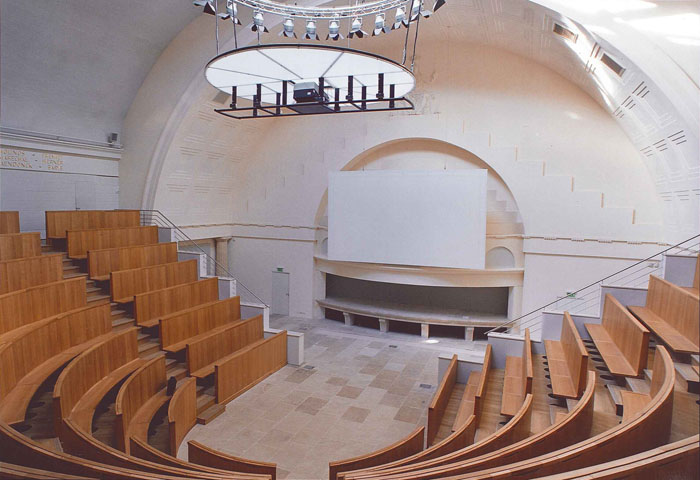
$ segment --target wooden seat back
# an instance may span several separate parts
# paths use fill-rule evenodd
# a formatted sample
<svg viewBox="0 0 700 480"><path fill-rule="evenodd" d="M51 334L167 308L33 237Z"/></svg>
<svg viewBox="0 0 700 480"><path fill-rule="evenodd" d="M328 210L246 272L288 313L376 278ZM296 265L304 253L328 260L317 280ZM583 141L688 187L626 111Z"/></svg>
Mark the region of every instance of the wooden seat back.
<svg viewBox="0 0 700 480"><path fill-rule="evenodd" d="M383 464L413 455L423 450L425 431L425 427L421 426L406 437L392 444L377 451L360 456L344 460L337 461L329 463L329 480L337 480L338 473L372 467Z"/></svg>
<svg viewBox="0 0 700 480"><path fill-rule="evenodd" d="M196 393L197 389L196 380L193 376L184 381L180 387L176 390L171 399L168 409L168 415L170 439L170 451L175 455L182 441L192 427L196 424L197 418L197 408Z"/></svg>
<svg viewBox="0 0 700 480"><path fill-rule="evenodd" d="M161 348L166 348L192 337L202 334L240 319L240 297L232 297L227 299L217 301L193 307L183 311L174 313L159 319Z"/></svg>
<svg viewBox="0 0 700 480"><path fill-rule="evenodd" d="M698 324L700 301L697 295L672 283L650 274L649 287L646 300L646 307L696 345L700 345L700 331Z"/></svg>
<svg viewBox="0 0 700 480"><path fill-rule="evenodd" d="M118 448L128 454L130 453L129 449L130 425L139 408L166 386L166 368L164 355L160 355L147 362L130 376L122 385L117 395L115 403L116 427L115 437Z"/></svg>
<svg viewBox="0 0 700 480"><path fill-rule="evenodd" d="M190 260L134 269L117 271L110 274L111 297L113 301L132 301L134 296L138 294L192 282L198 280L197 260Z"/></svg>
<svg viewBox="0 0 700 480"><path fill-rule="evenodd" d="M19 215L19 211L0 211L0 234L9 234L20 233Z"/></svg>
<svg viewBox="0 0 700 480"><path fill-rule="evenodd" d="M216 363L215 368L216 403L223 404L233 399L287 364L287 331L284 330L268 338L255 343Z"/></svg>
<svg viewBox="0 0 700 480"><path fill-rule="evenodd" d="M31 232L27 233L0 234L0 261L4 261L36 256L41 255L41 241L39 232Z"/></svg>
<svg viewBox="0 0 700 480"><path fill-rule="evenodd" d="M132 227L110 228L101 229L81 230L70 230L66 232L67 251L69 258L86 258L89 250L96 250L132 246L155 244L158 243L158 228L155 226L136 226Z"/></svg>
<svg viewBox="0 0 700 480"><path fill-rule="evenodd" d="M522 358L522 373L523 389L524 395L532 393L532 385L534 374L532 351L530 335L529 329L525 329Z"/></svg>
<svg viewBox="0 0 700 480"><path fill-rule="evenodd" d="M438 386L429 406L428 413L427 434L426 439L428 447L432 444L440 428L441 422L443 417L455 385L457 376L458 358L455 353L452 358Z"/></svg>
<svg viewBox="0 0 700 480"><path fill-rule="evenodd" d="M484 357L484 361L481 372L477 389L475 396L475 406L474 410L477 421L480 418L483 410L483 404L487 389L488 381L488 375L490 367L492 355L492 348L491 344L487 344Z"/></svg>
<svg viewBox="0 0 700 480"><path fill-rule="evenodd" d="M87 350L71 362L61 373L56 382L53 393L54 411L56 418L56 425L60 426L63 420L70 415L74 407L85 393L95 384L110 373L129 362L138 358L137 334L138 330L135 326L115 334Z"/></svg>
<svg viewBox="0 0 700 480"><path fill-rule="evenodd" d="M101 304L94 306L85 307L61 314L36 322L31 329L23 329L20 335L12 339L8 343L0 345L0 367L2 371L0 378L0 401L17 385L20 380L44 362L70 348L110 332L112 328L110 304Z"/></svg>
<svg viewBox="0 0 700 480"><path fill-rule="evenodd" d="M175 262L178 262L177 245L174 241L169 243L160 243L95 250L88 251L88 265L89 277L98 279L107 278L112 271L125 270Z"/></svg>
<svg viewBox="0 0 700 480"><path fill-rule="evenodd" d="M269 476L271 480L276 480L276 464L272 463L254 461L237 457L217 451L193 440L188 442L188 461L195 464L236 472Z"/></svg>
<svg viewBox="0 0 700 480"><path fill-rule="evenodd" d="M186 345L186 360L188 372L192 374L201 369L211 365L213 370L213 364L220 359L249 345L264 338L263 315L259 315L240 322L236 322L220 330L214 332Z"/></svg>
<svg viewBox="0 0 700 480"><path fill-rule="evenodd" d="M87 302L86 283L84 276L72 279L45 284L6 294L0 296L0 335L12 330L45 318L85 306Z"/></svg>
<svg viewBox="0 0 700 480"><path fill-rule="evenodd" d="M73 210L69 211L46 211L45 216L47 238L55 239L62 238L66 238L66 232L73 230L81 230L135 227L140 226L140 212L137 210Z"/></svg>
<svg viewBox="0 0 700 480"><path fill-rule="evenodd" d="M143 293L134 296L134 315L137 325L143 325L155 321L160 317L206 303L218 300L218 278L212 277L206 279Z"/></svg>
<svg viewBox="0 0 700 480"><path fill-rule="evenodd" d="M606 294L604 304L602 319L602 325L630 365L636 372L640 372L646 367L647 355L650 334L649 330L640 323L615 297L610 294Z"/></svg>
<svg viewBox="0 0 700 480"><path fill-rule="evenodd" d="M585 389L587 383L588 359L588 353L569 312L564 312L564 316L562 324L562 330L560 340L568 367L576 393L576 398L580 397Z"/></svg>
<svg viewBox="0 0 700 480"><path fill-rule="evenodd" d="M699 254L696 260L696 265L693 284L692 289L699 293L700 289L700 254Z"/></svg>
<svg viewBox="0 0 700 480"><path fill-rule="evenodd" d="M27 288L48 283L59 281L63 279L63 258L61 254L55 254L51 255L40 255L36 256L4 261L0 261L0 295Z"/></svg>

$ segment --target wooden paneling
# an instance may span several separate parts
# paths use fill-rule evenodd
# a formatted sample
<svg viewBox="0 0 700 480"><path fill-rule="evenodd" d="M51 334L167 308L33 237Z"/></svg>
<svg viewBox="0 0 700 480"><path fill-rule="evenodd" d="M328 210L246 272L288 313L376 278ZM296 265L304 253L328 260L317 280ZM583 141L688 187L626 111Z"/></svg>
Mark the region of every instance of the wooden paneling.
<svg viewBox="0 0 700 480"><path fill-rule="evenodd" d="M427 435L426 440L428 446L432 445L433 441L439 430L443 416L456 382L457 370L457 355L455 354L452 358L434 395L428 410L428 414Z"/></svg>
<svg viewBox="0 0 700 480"><path fill-rule="evenodd" d="M140 226L140 212L137 210L75 210L71 211L46 211L45 217L46 221L46 230L47 238L66 238L66 231L75 230L82 230L112 228L135 227Z"/></svg>
<svg viewBox="0 0 700 480"><path fill-rule="evenodd" d="M149 267L111 272L110 277L110 283L112 300L121 303L133 301L134 295L192 282L198 279L197 260L188 260L181 262L176 262Z"/></svg>
<svg viewBox="0 0 700 480"><path fill-rule="evenodd" d="M9 234L20 233L19 215L19 211L0 211L0 234Z"/></svg>
<svg viewBox="0 0 700 480"><path fill-rule="evenodd" d="M218 300L218 280L215 276L202 280L140 294L134 296L134 315L138 326L153 326L158 324L158 318L163 316L199 305Z"/></svg>
<svg viewBox="0 0 700 480"><path fill-rule="evenodd" d="M7 234L0 234L0 261L4 261L41 255L41 241L39 232L31 232L27 233Z"/></svg>
<svg viewBox="0 0 700 480"><path fill-rule="evenodd" d="M160 355L150 360L130 376L121 387L116 398L115 406L116 424L116 436L117 448L129 454L129 447L130 425L139 409L161 390L166 386L166 376L165 355Z"/></svg>
<svg viewBox="0 0 700 480"><path fill-rule="evenodd" d="M174 394L170 402L168 409L168 416L170 436L170 452L176 457L179 446L183 439L189 431L196 423L197 418L196 391L197 387L195 378L190 377L181 384Z"/></svg>
<svg viewBox="0 0 700 480"><path fill-rule="evenodd" d="M193 440L188 442L188 461L197 464L235 472L265 475L269 475L272 480L276 480L276 464L272 463L254 461L241 458L219 452Z"/></svg>
<svg viewBox="0 0 700 480"><path fill-rule="evenodd" d="M109 249L113 248L133 246L154 244L158 243L158 228L155 226L111 228L86 230L70 230L66 232L68 257L77 259L86 258L89 250Z"/></svg>
<svg viewBox="0 0 700 480"><path fill-rule="evenodd" d="M553 394L558 397L571 398L579 398L585 388L588 359L588 354L569 313L564 311L561 333L559 341L545 340L545 345L550 373Z"/></svg>
<svg viewBox="0 0 700 480"><path fill-rule="evenodd" d="M214 372L214 363L228 355L264 338L264 327L262 314L252 318L237 322L202 337L195 341L186 343L186 359L188 371L192 376L202 377Z"/></svg>
<svg viewBox="0 0 700 480"><path fill-rule="evenodd" d="M344 460L337 461L329 463L329 480L336 480L338 472L343 472L376 466L410 456L423 450L425 432L425 428L421 426L415 430L405 438L380 450L360 456Z"/></svg>
<svg viewBox="0 0 700 480"><path fill-rule="evenodd" d="M696 291L694 292L699 292L700 290L700 256L699 254L696 260L696 265L693 284L692 289Z"/></svg>
<svg viewBox="0 0 700 480"><path fill-rule="evenodd" d="M96 250L90 250L88 253L88 269L90 278L98 280L109 280L109 274L113 271L125 270L176 262L178 262L177 245L174 241L170 243L158 243L150 245L143 245Z"/></svg>
<svg viewBox="0 0 700 480"><path fill-rule="evenodd" d="M179 350L186 348L183 342L197 335L209 332L213 329L224 326L232 322L240 319L240 297L233 297L217 301L197 306L163 317L159 320L161 349Z"/></svg>
<svg viewBox="0 0 700 480"><path fill-rule="evenodd" d="M44 318L85 306L87 299L85 277L77 278L55 282L9 293L4 295L0 295L0 335L23 326Z"/></svg>
<svg viewBox="0 0 700 480"><path fill-rule="evenodd" d="M41 255L5 261L0 261L0 295L11 292L35 286L58 281L63 280L63 257L60 253L51 255Z"/></svg>
<svg viewBox="0 0 700 480"><path fill-rule="evenodd" d="M242 393L260 381L281 368L287 363L287 334L286 330L266 339L255 343L215 364L216 403L221 404L226 403Z"/></svg>

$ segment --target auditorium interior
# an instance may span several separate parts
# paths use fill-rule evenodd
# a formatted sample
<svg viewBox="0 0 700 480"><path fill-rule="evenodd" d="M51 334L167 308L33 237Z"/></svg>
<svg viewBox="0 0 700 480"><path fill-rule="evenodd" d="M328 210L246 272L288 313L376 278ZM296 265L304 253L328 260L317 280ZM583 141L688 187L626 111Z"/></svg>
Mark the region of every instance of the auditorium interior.
<svg viewBox="0 0 700 480"><path fill-rule="evenodd" d="M0 0L0 479L159 480L698 479L700 474L700 1L681 0Z"/></svg>

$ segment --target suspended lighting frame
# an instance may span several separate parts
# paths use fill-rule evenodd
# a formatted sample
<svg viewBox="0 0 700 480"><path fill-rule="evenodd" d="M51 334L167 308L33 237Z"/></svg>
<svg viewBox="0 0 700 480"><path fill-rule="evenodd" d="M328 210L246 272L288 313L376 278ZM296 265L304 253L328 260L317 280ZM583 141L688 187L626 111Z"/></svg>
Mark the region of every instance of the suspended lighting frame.
<svg viewBox="0 0 700 480"><path fill-rule="evenodd" d="M253 9L277 15L308 18L324 19L328 20L333 18L344 19L350 19L361 16L373 15L397 8L406 4L408 0L382 0L349 6L325 7L306 7L295 5L286 4L269 0L234 0L240 5Z"/></svg>

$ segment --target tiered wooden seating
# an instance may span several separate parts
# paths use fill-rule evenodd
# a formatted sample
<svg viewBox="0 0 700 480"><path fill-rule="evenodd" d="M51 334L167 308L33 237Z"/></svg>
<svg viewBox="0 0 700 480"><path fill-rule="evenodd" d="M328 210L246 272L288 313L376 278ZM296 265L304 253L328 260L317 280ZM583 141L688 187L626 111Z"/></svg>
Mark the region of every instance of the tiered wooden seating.
<svg viewBox="0 0 700 480"><path fill-rule="evenodd" d="M366 468L380 465L410 456L423 450L425 432L425 428L421 426L415 430L408 436L387 447L371 453L353 458L329 463L329 480L337 480L338 473L348 471Z"/></svg>
<svg viewBox="0 0 700 480"><path fill-rule="evenodd" d="M269 476L272 480L276 480L276 464L272 463L252 461L219 452L195 441L188 441L188 461L192 463L225 470Z"/></svg>
<svg viewBox="0 0 700 480"><path fill-rule="evenodd" d="M96 250L132 246L155 244L158 243L158 228L155 226L136 226L132 227L112 228L84 230L70 230L66 232L67 252L69 257L75 259L86 259L89 250Z"/></svg>
<svg viewBox="0 0 700 480"><path fill-rule="evenodd" d="M264 338L263 315L258 316L228 325L220 329L216 329L194 341L188 341L186 345L186 358L187 368L190 375L197 378L203 378L214 373L214 363Z"/></svg>
<svg viewBox="0 0 700 480"><path fill-rule="evenodd" d="M161 349L171 352L175 352L185 349L188 342L195 341L197 335L207 334L214 329L225 326L240 319L240 297L232 297L227 299L212 302L194 307L160 318L159 326Z"/></svg>
<svg viewBox="0 0 700 480"><path fill-rule="evenodd" d="M660 355L655 355L654 360L650 389L649 393L647 394L626 390L620 390L623 406L623 422L632 418L641 412L652 400L659 392L663 386L664 376L664 368L663 357Z"/></svg>
<svg viewBox="0 0 700 480"><path fill-rule="evenodd" d="M35 286L59 281L63 279L63 258L61 254L55 254L51 255L42 255L5 261L0 261L0 295Z"/></svg>
<svg viewBox="0 0 700 480"><path fill-rule="evenodd" d="M174 262L178 262L177 245L174 241L169 243L158 243L150 245L141 245L88 251L88 267L89 277L94 280L101 281L109 280L109 274L113 271L126 270Z"/></svg>
<svg viewBox="0 0 700 480"><path fill-rule="evenodd" d="M438 386L429 406L428 412L427 433L426 439L428 447L432 444L438 432L448 404L456 383L457 373L457 365L458 359L456 353L452 358Z"/></svg>
<svg viewBox="0 0 700 480"><path fill-rule="evenodd" d="M2 335L14 329L19 328L45 318L85 306L87 302L86 283L84 276L72 279L50 283L17 291L0 296L0 342L2 342Z"/></svg>
<svg viewBox="0 0 700 480"><path fill-rule="evenodd" d="M130 453L130 438L134 437L147 442L148 438L148 427L157 410L169 400L165 390L166 384L166 376L165 355L160 355L145 363L128 378L120 388L115 402L116 426L116 443L118 448L128 454Z"/></svg>
<svg viewBox="0 0 700 480"><path fill-rule="evenodd" d="M8 463L0 462L0 474L4 480L19 480L23 479L44 480L91 480L90 477L78 476L37 469Z"/></svg>
<svg viewBox="0 0 700 480"><path fill-rule="evenodd" d="M55 371L67 362L95 343L102 340L112 329L109 303L95 306L85 307L39 321L10 338L6 337L8 343L0 344L0 368L3 372L0 376L0 420L10 424L23 421L28 406L34 394L42 383Z"/></svg>
<svg viewBox="0 0 700 480"><path fill-rule="evenodd" d="M19 211L0 211L0 234L9 234L20 233L19 215Z"/></svg>
<svg viewBox="0 0 700 480"><path fill-rule="evenodd" d="M29 232L31 233L0 234L0 261L4 261L41 255L41 241L39 232Z"/></svg>
<svg viewBox="0 0 700 480"><path fill-rule="evenodd" d="M532 393L533 366L531 346L529 329L525 329L522 357L507 356L502 397L501 414L507 416L514 416L521 407L524 399L526 395Z"/></svg>
<svg viewBox="0 0 700 480"><path fill-rule="evenodd" d="M491 360L492 350L492 346L488 344L485 351L483 367L480 371L475 371L471 372L468 378L460 405L452 427L452 432L456 431L468 420L471 415L475 415L477 424L480 418L483 407L483 399L486 392L487 381Z"/></svg>
<svg viewBox="0 0 700 480"><path fill-rule="evenodd" d="M218 300L218 281L216 277L206 279L140 294L134 296L134 315L137 325L144 327L150 327L157 326L159 317L200 305Z"/></svg>
<svg viewBox="0 0 700 480"><path fill-rule="evenodd" d="M81 230L134 227L140 226L140 212L137 210L73 210L71 211L46 211L45 215L46 227L46 234L48 239L61 239L66 238L66 232L73 230Z"/></svg>
<svg viewBox="0 0 700 480"><path fill-rule="evenodd" d="M287 331L283 330L273 336L255 343L216 363L215 368L216 403L218 404L227 403L287 364Z"/></svg>
<svg viewBox="0 0 700 480"><path fill-rule="evenodd" d="M183 439L192 427L196 424L197 418L196 391L197 387L195 378L191 377L184 381L174 394L170 402L168 410L168 414L170 441L170 452L175 456Z"/></svg>
<svg viewBox="0 0 700 480"><path fill-rule="evenodd" d="M585 389L588 359L588 354L569 312L564 312L560 341L544 340L550 374L553 396L568 398L579 398Z"/></svg>
<svg viewBox="0 0 700 480"><path fill-rule="evenodd" d="M584 324L587 330L610 371L613 375L630 376L637 376L641 374L646 365L649 340L649 330L636 320L629 312L613 295L607 294L605 298L601 324Z"/></svg>
<svg viewBox="0 0 700 480"><path fill-rule="evenodd" d="M198 281L197 260L188 260L149 267L111 272L110 277L110 282L112 301L119 303L128 303L133 301L135 295L191 282Z"/></svg>
<svg viewBox="0 0 700 480"><path fill-rule="evenodd" d="M700 330L699 326L700 310L700 297L693 293L661 278L651 275L645 306L629 306L630 311L666 345L673 351L682 354L700 354Z"/></svg>

